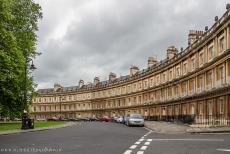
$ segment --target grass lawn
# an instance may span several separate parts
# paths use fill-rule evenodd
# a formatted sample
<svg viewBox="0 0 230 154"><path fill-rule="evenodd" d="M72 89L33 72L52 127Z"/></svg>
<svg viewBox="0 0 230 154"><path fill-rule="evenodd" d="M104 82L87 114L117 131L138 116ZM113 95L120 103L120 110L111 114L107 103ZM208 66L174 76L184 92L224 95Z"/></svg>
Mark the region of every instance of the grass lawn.
<svg viewBox="0 0 230 154"><path fill-rule="evenodd" d="M21 129L21 122L1 122L0 125L0 131L14 130ZM52 126L61 125L67 123L64 121L35 121L35 125L34 123L35 128L38 128Z"/></svg>

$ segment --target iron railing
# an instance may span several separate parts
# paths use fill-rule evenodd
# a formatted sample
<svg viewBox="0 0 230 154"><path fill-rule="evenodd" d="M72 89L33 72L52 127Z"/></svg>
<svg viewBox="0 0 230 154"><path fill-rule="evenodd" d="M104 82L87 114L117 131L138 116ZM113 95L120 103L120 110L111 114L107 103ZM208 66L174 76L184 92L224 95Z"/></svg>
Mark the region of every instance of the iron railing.
<svg viewBox="0 0 230 154"><path fill-rule="evenodd" d="M150 116L144 116L144 119L148 121L158 121L175 122L180 122L188 124L196 124L200 125L215 126L230 126L230 115L218 114L214 115L170 115L164 116L160 115Z"/></svg>

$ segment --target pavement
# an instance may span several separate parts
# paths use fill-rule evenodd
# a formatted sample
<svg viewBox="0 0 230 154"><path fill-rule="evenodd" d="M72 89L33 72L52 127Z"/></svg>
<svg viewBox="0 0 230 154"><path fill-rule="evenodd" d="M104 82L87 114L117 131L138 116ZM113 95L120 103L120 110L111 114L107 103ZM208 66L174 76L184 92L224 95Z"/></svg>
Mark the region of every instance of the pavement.
<svg viewBox="0 0 230 154"><path fill-rule="evenodd" d="M193 133L230 133L230 127L198 127L195 125L186 125L179 123L166 122L158 121L145 121L145 126L150 129L157 133L170 134L176 134Z"/></svg>
<svg viewBox="0 0 230 154"><path fill-rule="evenodd" d="M40 131L36 131L25 133L21 133L4 135L0 135L0 154L13 154L20 153L27 154L44 153L67 154L222 154L230 151L230 134L191 134L187 133L171 134L157 133L144 127L129 127L122 124L107 122L77 122L73 125L57 129L52 129Z"/></svg>
<svg viewBox="0 0 230 154"><path fill-rule="evenodd" d="M22 129L15 130L1 131L0 130L0 135L5 135L12 134L23 133L30 132L39 131L53 129L61 128L71 126L77 124L73 122L68 122L66 123L61 125L53 126L44 127L31 129L21 130Z"/></svg>

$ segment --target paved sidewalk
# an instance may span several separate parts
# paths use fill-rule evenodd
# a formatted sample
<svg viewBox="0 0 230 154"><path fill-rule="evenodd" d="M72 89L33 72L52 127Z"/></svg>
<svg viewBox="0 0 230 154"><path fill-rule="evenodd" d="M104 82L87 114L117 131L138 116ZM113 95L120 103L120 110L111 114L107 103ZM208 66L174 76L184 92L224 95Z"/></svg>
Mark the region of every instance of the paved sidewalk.
<svg viewBox="0 0 230 154"><path fill-rule="evenodd" d="M150 129L154 131L154 132L166 134L175 134L192 133L230 133L230 127L215 127L203 128L191 127L188 125L173 123L169 122L153 121L145 121L145 126Z"/></svg>
<svg viewBox="0 0 230 154"><path fill-rule="evenodd" d="M145 127L146 127L154 131L154 132L166 134L171 134L186 133L186 130L191 127L189 127L184 125L176 124L168 122L152 121L145 121Z"/></svg>
<svg viewBox="0 0 230 154"><path fill-rule="evenodd" d="M187 129L187 132L190 133L230 133L230 127L217 127L203 128L195 128L189 127L191 128Z"/></svg>
<svg viewBox="0 0 230 154"><path fill-rule="evenodd" d="M73 122L68 122L65 124L55 126L51 126L39 128L32 129L22 130L21 129L17 130L2 131L0 131L0 135L2 135L14 134L21 133L30 132L39 131L53 129L61 128L70 126L75 125L77 124Z"/></svg>

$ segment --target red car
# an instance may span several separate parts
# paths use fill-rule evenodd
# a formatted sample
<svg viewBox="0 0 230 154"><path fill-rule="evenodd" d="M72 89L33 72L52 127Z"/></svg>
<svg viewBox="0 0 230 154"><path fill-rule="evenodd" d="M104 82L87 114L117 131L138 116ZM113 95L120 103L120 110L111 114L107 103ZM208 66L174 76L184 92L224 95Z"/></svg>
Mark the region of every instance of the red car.
<svg viewBox="0 0 230 154"><path fill-rule="evenodd" d="M102 116L100 119L101 122L108 122L112 119L110 117L106 116Z"/></svg>

